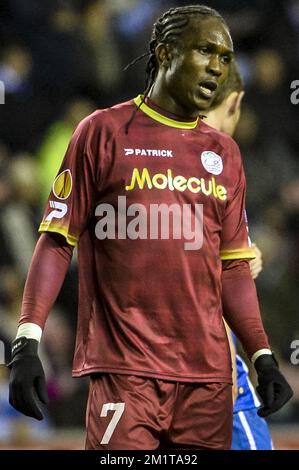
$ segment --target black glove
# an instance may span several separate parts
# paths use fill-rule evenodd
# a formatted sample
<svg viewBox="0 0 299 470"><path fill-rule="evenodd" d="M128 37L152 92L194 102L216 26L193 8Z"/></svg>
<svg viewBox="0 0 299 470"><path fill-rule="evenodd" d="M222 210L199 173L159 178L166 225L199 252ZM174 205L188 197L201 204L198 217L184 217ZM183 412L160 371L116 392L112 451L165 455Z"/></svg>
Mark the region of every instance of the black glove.
<svg viewBox="0 0 299 470"><path fill-rule="evenodd" d="M263 401L263 405L257 412L260 417L266 417L278 410L293 396L293 392L290 386L278 368L278 362L273 354L263 354L257 358L254 364L258 377L258 382L257 391Z"/></svg>
<svg viewBox="0 0 299 470"><path fill-rule="evenodd" d="M38 398L42 403L47 404L48 400L46 386L45 377L42 365L37 353L38 345L38 341L24 337L20 337L12 342L12 359L8 366L11 370L10 374L9 391L9 403L17 410L28 416L41 420L44 418L38 404Z"/></svg>

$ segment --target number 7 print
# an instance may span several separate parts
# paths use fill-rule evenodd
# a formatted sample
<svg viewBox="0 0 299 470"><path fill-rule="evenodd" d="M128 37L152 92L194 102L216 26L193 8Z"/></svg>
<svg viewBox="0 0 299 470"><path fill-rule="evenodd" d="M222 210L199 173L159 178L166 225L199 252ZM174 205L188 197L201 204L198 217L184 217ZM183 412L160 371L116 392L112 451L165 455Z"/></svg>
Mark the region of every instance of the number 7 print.
<svg viewBox="0 0 299 470"><path fill-rule="evenodd" d="M101 444L108 444L115 429L124 411L125 407L125 403L105 403L102 408L100 416L103 417L107 417L108 411L114 411L114 413L101 440Z"/></svg>

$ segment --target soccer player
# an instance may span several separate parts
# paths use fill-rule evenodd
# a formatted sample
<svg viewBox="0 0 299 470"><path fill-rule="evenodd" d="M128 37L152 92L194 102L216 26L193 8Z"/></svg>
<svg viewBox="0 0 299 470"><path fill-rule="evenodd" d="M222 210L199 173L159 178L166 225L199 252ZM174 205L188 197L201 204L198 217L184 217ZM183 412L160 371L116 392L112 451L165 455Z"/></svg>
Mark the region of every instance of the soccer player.
<svg viewBox="0 0 299 470"><path fill-rule="evenodd" d="M264 418L258 416L257 412L261 404L255 392L249 377L249 372L246 364L240 356L236 355L235 346L235 336L229 330L233 367L236 371L236 376L234 385L236 392L233 414L233 429L232 450L271 450L273 447L268 426ZM214 101L205 121L210 125L221 131L226 132L230 135L233 135L240 116L242 99L244 94L244 88L242 79L235 63L232 61L229 72L228 77L222 86ZM257 246L254 246L255 250L256 258L249 262L252 277L256 279L262 268L262 263L261 252Z"/></svg>
<svg viewBox="0 0 299 470"><path fill-rule="evenodd" d="M226 80L233 53L233 45L227 25L217 11L201 5L168 9L155 23L150 43L145 93L132 100L94 113L81 122L73 135L58 175L55 179L40 229L41 234L34 253L25 287L19 328L12 349L10 384L10 402L19 410L38 419L42 418L37 398L46 403L45 380L37 349L48 314L61 287L72 256L73 247L78 246L79 292L78 321L73 373L75 377L90 375L90 388L86 417L87 428L86 449L155 449L160 448L229 449L231 445L232 425L231 363L229 346L222 316L237 335L257 371L260 392L265 403L259 412L269 414L279 409L292 395L291 389L279 370L269 345L261 320L254 283L250 275L247 259L255 257L249 245L244 211L245 179L238 147L230 137L206 125L200 117L210 106L218 87Z"/></svg>

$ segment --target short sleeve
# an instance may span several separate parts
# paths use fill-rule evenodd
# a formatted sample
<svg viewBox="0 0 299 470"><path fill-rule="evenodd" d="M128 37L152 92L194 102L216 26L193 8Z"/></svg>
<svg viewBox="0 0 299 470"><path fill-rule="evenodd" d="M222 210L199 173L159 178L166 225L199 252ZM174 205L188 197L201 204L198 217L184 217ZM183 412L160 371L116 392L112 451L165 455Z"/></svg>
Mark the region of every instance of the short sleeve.
<svg viewBox="0 0 299 470"><path fill-rule="evenodd" d="M97 143L98 139L95 131L91 129L92 118L89 116L82 121L73 134L59 171L53 183L51 192L46 207L42 221L39 228L39 232L54 232L63 235L70 245L75 246L81 234L85 228L90 218L95 202L95 197L97 185L96 179L95 164L97 152Z"/></svg>
<svg viewBox="0 0 299 470"><path fill-rule="evenodd" d="M244 171L238 147L235 145L233 149L234 155L234 172L236 172L236 180L235 189L226 207L222 225L221 242L220 254L221 260L246 259L253 259L256 257L254 248L252 248L248 232L248 225L245 207L246 187L246 183Z"/></svg>

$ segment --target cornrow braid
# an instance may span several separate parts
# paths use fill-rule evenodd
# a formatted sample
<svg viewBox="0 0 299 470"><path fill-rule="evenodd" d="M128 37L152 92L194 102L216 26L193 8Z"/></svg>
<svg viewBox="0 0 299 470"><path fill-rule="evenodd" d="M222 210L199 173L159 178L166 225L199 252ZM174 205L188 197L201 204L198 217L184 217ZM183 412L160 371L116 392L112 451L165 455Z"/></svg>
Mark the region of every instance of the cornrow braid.
<svg viewBox="0 0 299 470"><path fill-rule="evenodd" d="M188 6L171 8L158 18L154 24L152 34L151 40L149 44L149 58L146 67L146 84L144 94L145 98L150 90L154 82L159 66L155 53L156 47L160 44L174 44L178 42L178 38L187 27L192 16L200 15L208 17L209 16L217 18L226 25L225 21L221 15L215 10L204 5L190 5Z"/></svg>
<svg viewBox="0 0 299 470"><path fill-rule="evenodd" d="M227 26L226 22L220 14L215 10L204 5L190 5L181 7L171 8L159 17L154 24L148 51L135 59L127 65L126 69L145 57L149 57L146 66L146 78L145 89L143 93L143 98L139 106L134 112L126 127L126 133L136 113L149 93L154 83L159 67L159 66L156 56L156 47L160 44L175 44L179 41L179 37L188 26L191 17L198 15L215 17Z"/></svg>

